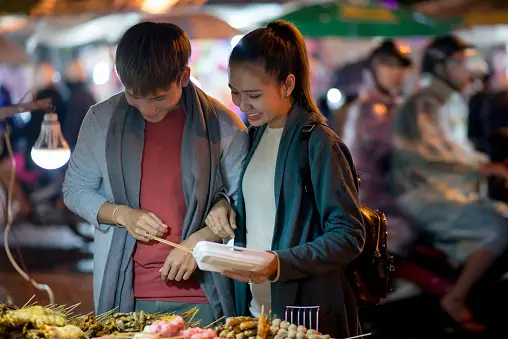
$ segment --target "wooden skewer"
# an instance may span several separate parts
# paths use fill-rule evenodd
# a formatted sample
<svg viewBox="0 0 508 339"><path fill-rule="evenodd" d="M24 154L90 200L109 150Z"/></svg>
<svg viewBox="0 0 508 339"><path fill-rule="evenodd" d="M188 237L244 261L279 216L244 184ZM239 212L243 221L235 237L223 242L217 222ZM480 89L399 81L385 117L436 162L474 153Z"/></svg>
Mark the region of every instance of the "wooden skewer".
<svg viewBox="0 0 508 339"><path fill-rule="evenodd" d="M346 339L355 339L365 337L372 335L372 333L366 333L368 334L364 334L356 336L345 338Z"/></svg>
<svg viewBox="0 0 508 339"><path fill-rule="evenodd" d="M34 299L36 295L33 295L23 306L22 308L21 306L22 309L28 307L29 303Z"/></svg>
<svg viewBox="0 0 508 339"><path fill-rule="evenodd" d="M199 311L199 310L200 309L196 308L195 312L194 312L188 322L191 323L192 321Z"/></svg>
<svg viewBox="0 0 508 339"><path fill-rule="evenodd" d="M110 310L96 316L96 319L106 317L108 317L113 314L117 311L118 307L113 308L115 309Z"/></svg>
<svg viewBox="0 0 508 339"><path fill-rule="evenodd" d="M70 321L72 321L86 318L86 317L90 316L95 312L91 311L93 312L90 312L86 314L80 314L74 315L67 319Z"/></svg>
<svg viewBox="0 0 508 339"><path fill-rule="evenodd" d="M194 322L189 324L189 327L198 327L200 324L201 320L198 320Z"/></svg>
<svg viewBox="0 0 508 339"><path fill-rule="evenodd" d="M212 326L225 318L225 316L222 317L216 320L208 325L204 327L206 329Z"/></svg>
<svg viewBox="0 0 508 339"><path fill-rule="evenodd" d="M194 307L190 309L180 315L181 317L185 319L192 315L196 312L197 308L198 307Z"/></svg>
<svg viewBox="0 0 508 339"><path fill-rule="evenodd" d="M150 239L166 244L173 247L187 252L192 254L192 249L186 247L172 242L161 238L152 236Z"/></svg>
<svg viewBox="0 0 508 339"><path fill-rule="evenodd" d="M75 310L75 309L81 305L81 303L80 301L79 303L72 305L64 309L66 313L73 313L71 312Z"/></svg>
<svg viewBox="0 0 508 339"><path fill-rule="evenodd" d="M108 319L116 312L117 308L115 308L102 314L96 317L96 319L98 322L102 322L107 320Z"/></svg>

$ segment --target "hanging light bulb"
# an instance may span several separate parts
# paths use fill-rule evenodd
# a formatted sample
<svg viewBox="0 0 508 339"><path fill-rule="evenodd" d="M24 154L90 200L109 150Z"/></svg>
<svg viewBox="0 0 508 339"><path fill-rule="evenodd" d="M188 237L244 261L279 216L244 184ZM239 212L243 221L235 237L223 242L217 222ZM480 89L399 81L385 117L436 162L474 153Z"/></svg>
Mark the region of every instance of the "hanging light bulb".
<svg viewBox="0 0 508 339"><path fill-rule="evenodd" d="M44 117L44 121L42 122L40 134L31 151L31 155L32 159L39 167L50 170L53 169L57 169L65 165L69 161L71 153L68 145L63 136L57 114L53 113L46 113Z"/></svg>

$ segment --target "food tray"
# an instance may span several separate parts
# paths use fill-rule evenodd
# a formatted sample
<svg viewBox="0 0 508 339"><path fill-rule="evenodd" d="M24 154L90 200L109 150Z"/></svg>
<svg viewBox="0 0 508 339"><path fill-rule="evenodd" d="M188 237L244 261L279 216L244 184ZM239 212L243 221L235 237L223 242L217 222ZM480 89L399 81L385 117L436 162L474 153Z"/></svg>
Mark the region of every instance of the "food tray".
<svg viewBox="0 0 508 339"><path fill-rule="evenodd" d="M193 250L193 255L197 262L199 268L204 271L209 271L222 273L222 272L233 269L239 269L249 271L257 271L268 265L273 257L268 253L264 251L259 251L216 243L202 241L197 243Z"/></svg>

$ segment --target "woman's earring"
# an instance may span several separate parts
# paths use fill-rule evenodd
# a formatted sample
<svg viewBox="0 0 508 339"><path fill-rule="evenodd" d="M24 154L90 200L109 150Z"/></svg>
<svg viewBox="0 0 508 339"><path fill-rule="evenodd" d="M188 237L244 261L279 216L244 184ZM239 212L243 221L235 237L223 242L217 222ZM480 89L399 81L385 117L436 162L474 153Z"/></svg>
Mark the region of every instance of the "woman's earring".
<svg viewBox="0 0 508 339"><path fill-rule="evenodd" d="M285 98L288 98L289 95L286 93L285 96Z"/></svg>

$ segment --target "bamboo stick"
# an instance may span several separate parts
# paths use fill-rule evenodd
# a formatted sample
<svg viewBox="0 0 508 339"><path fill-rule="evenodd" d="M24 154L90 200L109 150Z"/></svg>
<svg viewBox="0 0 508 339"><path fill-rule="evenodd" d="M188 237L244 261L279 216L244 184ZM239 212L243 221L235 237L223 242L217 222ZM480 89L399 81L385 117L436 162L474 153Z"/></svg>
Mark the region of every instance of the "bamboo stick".
<svg viewBox="0 0 508 339"><path fill-rule="evenodd" d="M216 320L208 325L204 327L206 329L212 326L225 318L225 316L222 317Z"/></svg>
<svg viewBox="0 0 508 339"><path fill-rule="evenodd" d="M192 254L192 249L188 248L178 244L172 242L161 238L152 236L150 239L166 244L173 247L187 252Z"/></svg>
<svg viewBox="0 0 508 339"><path fill-rule="evenodd" d="M345 338L346 339L354 339L361 338L365 337L370 336L373 334L371 333L366 333L368 334L364 334L351 337Z"/></svg>
<svg viewBox="0 0 508 339"><path fill-rule="evenodd" d="M189 323L191 323L193 319L199 311L199 310L200 309L196 308L195 312L194 312L189 320Z"/></svg>
<svg viewBox="0 0 508 339"><path fill-rule="evenodd" d="M28 307L27 305L34 299L36 295L34 294L23 306L22 308L21 306L22 309Z"/></svg>

